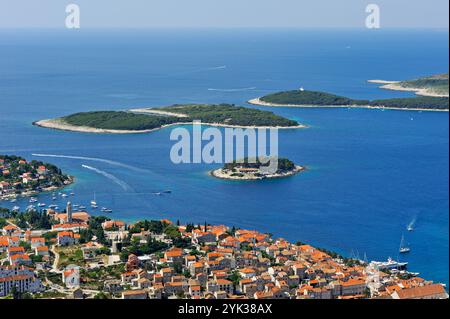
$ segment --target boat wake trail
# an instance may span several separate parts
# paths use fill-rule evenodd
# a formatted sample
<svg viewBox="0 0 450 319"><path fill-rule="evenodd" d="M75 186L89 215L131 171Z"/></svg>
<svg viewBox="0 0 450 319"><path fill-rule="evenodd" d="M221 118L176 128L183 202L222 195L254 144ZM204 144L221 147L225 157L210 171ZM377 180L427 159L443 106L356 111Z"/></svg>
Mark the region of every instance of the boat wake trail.
<svg viewBox="0 0 450 319"><path fill-rule="evenodd" d="M138 172L143 172L147 173L150 172L150 171L122 163L110 160L98 158L85 157L79 156L62 155L48 154L32 154L32 156L41 157L59 158L74 159L80 160L93 161L105 163L115 166L117 166L129 169Z"/></svg>
<svg viewBox="0 0 450 319"><path fill-rule="evenodd" d="M414 230L415 225L417 221L417 216L414 216L412 220L407 226L407 230L410 231Z"/></svg>
<svg viewBox="0 0 450 319"><path fill-rule="evenodd" d="M228 67L225 65L222 66L212 67L205 69L208 70L220 70L225 69Z"/></svg>
<svg viewBox="0 0 450 319"><path fill-rule="evenodd" d="M86 165L83 164L82 167L95 172L109 179L118 185L125 191L130 191L132 190L130 186L125 182L121 180L115 176L111 174L93 167Z"/></svg>
<svg viewBox="0 0 450 319"><path fill-rule="evenodd" d="M226 89L223 89L209 88L208 91L228 92L236 92L249 91L254 90L257 88L255 87L249 87L247 88Z"/></svg>

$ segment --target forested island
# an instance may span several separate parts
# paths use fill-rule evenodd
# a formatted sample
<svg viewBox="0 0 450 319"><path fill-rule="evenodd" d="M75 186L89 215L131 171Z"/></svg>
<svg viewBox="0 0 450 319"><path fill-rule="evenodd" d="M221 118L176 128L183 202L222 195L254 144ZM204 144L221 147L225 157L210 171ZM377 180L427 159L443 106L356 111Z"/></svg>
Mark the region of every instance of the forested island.
<svg viewBox="0 0 450 319"><path fill-rule="evenodd" d="M445 97L436 97L426 96L407 98L397 98L374 100L365 100L353 99L328 93L316 91L297 90L271 94L260 98L249 101L249 103L257 105L274 106L308 107L352 107L383 108L413 110L434 110L449 111L449 99Z"/></svg>
<svg viewBox="0 0 450 319"><path fill-rule="evenodd" d="M269 166L267 163L263 163L258 159L252 159L247 158L240 160L225 164L223 168L218 169L211 172L211 175L218 178L232 180L242 180L244 181L269 179L287 177L294 175L304 170L305 168L297 165L289 159L283 158L278 158L278 166L275 173L267 173L261 168Z"/></svg>
<svg viewBox="0 0 450 319"><path fill-rule="evenodd" d="M401 81L370 80L368 81L372 83L383 84L381 88L385 89L403 91L410 91L414 92L418 95L426 96L441 97L449 97L449 74L448 73L444 74L440 74L424 77L419 78L411 80Z"/></svg>
<svg viewBox="0 0 450 319"><path fill-rule="evenodd" d="M16 156L0 155L0 199L11 199L20 196L31 196L40 192L51 191L65 186L73 182L73 177L66 175L59 168L54 165L34 160L29 162L24 158Z"/></svg>
<svg viewBox="0 0 450 319"><path fill-rule="evenodd" d="M304 127L297 122L277 115L272 112L237 106L229 104L220 104L216 105L208 104L183 104L157 108L153 108L135 109L127 111L99 111L78 113L59 118L34 122L33 124L42 127L64 130L97 133L143 133L148 132L172 125L185 124L191 124L194 120L198 120L207 125L231 127L280 128L299 128Z"/></svg>

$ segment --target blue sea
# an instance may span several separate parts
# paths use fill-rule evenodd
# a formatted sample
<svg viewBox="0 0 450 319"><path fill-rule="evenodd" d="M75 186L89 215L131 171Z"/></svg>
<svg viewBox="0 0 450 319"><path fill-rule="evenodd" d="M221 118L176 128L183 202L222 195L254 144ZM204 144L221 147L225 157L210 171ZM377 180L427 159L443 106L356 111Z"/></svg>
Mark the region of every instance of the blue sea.
<svg viewBox="0 0 450 319"><path fill-rule="evenodd" d="M175 221L232 225L268 232L292 241L300 241L339 252L347 256L379 260L397 257L402 234L411 247L412 252L399 258L409 262L409 269L420 273L424 278L449 284L449 114L445 112L427 112L355 109L305 109L260 107L309 125L308 129L280 131L280 154L308 167L306 172L287 179L247 183L223 181L208 176L207 172L218 166L204 164L174 165L169 158L171 128L144 135L98 135L49 130L33 126L32 121L92 110L117 110L184 103L232 103L249 106L246 101L272 92L303 87L310 90L321 90L356 98L368 99L413 96L409 93L382 90L365 80L372 79L401 80L448 71L448 30L365 30L259 29L197 30L193 29L111 30L0 30L0 154L13 154L54 163L77 179L66 191L73 191L72 202L87 206L95 194L99 205L113 209L111 217L129 221L167 218ZM28 199L16 203L2 202L2 206L28 206ZM51 205L51 194L42 194L38 200ZM407 232L406 225L415 219L415 232ZM171 194L153 195L162 190L172 190ZM31 154L55 155L59 157L39 157ZM63 207L66 200L59 198L57 203Z"/></svg>

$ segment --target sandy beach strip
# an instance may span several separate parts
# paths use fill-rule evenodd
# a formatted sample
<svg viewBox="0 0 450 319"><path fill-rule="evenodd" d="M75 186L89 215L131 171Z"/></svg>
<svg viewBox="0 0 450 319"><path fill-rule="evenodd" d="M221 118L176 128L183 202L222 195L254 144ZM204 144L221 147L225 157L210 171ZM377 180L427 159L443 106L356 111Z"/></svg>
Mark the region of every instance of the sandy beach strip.
<svg viewBox="0 0 450 319"><path fill-rule="evenodd" d="M400 83L400 81L391 81L387 80L373 79L374 80L370 80L366 81L369 83L382 84L391 84Z"/></svg>
<svg viewBox="0 0 450 319"><path fill-rule="evenodd" d="M153 129L149 130L123 130L101 129L84 126L77 126L69 124L65 122L61 119L45 119L47 120L42 120L34 122L33 125L45 128L60 130L67 131L87 133L108 134L139 134L151 132L160 129L160 128Z"/></svg>
<svg viewBox="0 0 450 319"><path fill-rule="evenodd" d="M387 107L382 106L360 105L315 105L285 104L278 104L266 102L262 101L261 98L256 98L246 102L253 105L263 106L274 107L311 108L349 108L372 109L384 109L389 110L412 111L418 111L449 112L449 109L438 109L416 108L409 108Z"/></svg>
<svg viewBox="0 0 450 319"><path fill-rule="evenodd" d="M34 122L33 125L40 127L45 128L67 131L86 133L105 134L141 134L153 132L159 130L173 126L188 125L193 125L193 122L179 122L165 125L153 129L143 130L123 130L101 129L84 126L77 126L69 124L65 122L61 119L47 119ZM291 126L287 127L279 126L247 126L231 125L219 123L201 123L202 126L221 127L227 128L256 129L295 129L306 128L307 126L303 125Z"/></svg>
<svg viewBox="0 0 450 319"><path fill-rule="evenodd" d="M128 111L130 112L137 113L141 113L157 115L170 116L181 118L188 118L188 115L177 113L172 112L164 111L148 108L138 108L136 109L132 109Z"/></svg>

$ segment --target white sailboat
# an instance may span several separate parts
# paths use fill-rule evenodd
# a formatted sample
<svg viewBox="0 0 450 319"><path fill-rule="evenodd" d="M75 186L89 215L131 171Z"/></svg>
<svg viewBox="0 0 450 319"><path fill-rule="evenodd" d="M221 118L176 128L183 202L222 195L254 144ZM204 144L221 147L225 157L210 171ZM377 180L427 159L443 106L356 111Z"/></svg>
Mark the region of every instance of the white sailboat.
<svg viewBox="0 0 450 319"><path fill-rule="evenodd" d="M399 252L402 253L408 253L412 250L409 247L404 244L404 237L403 235L401 240Z"/></svg>
<svg viewBox="0 0 450 319"><path fill-rule="evenodd" d="M93 201L92 199L90 203L92 208L94 209L98 208L97 202L96 199L96 194L94 191L94 197Z"/></svg>

